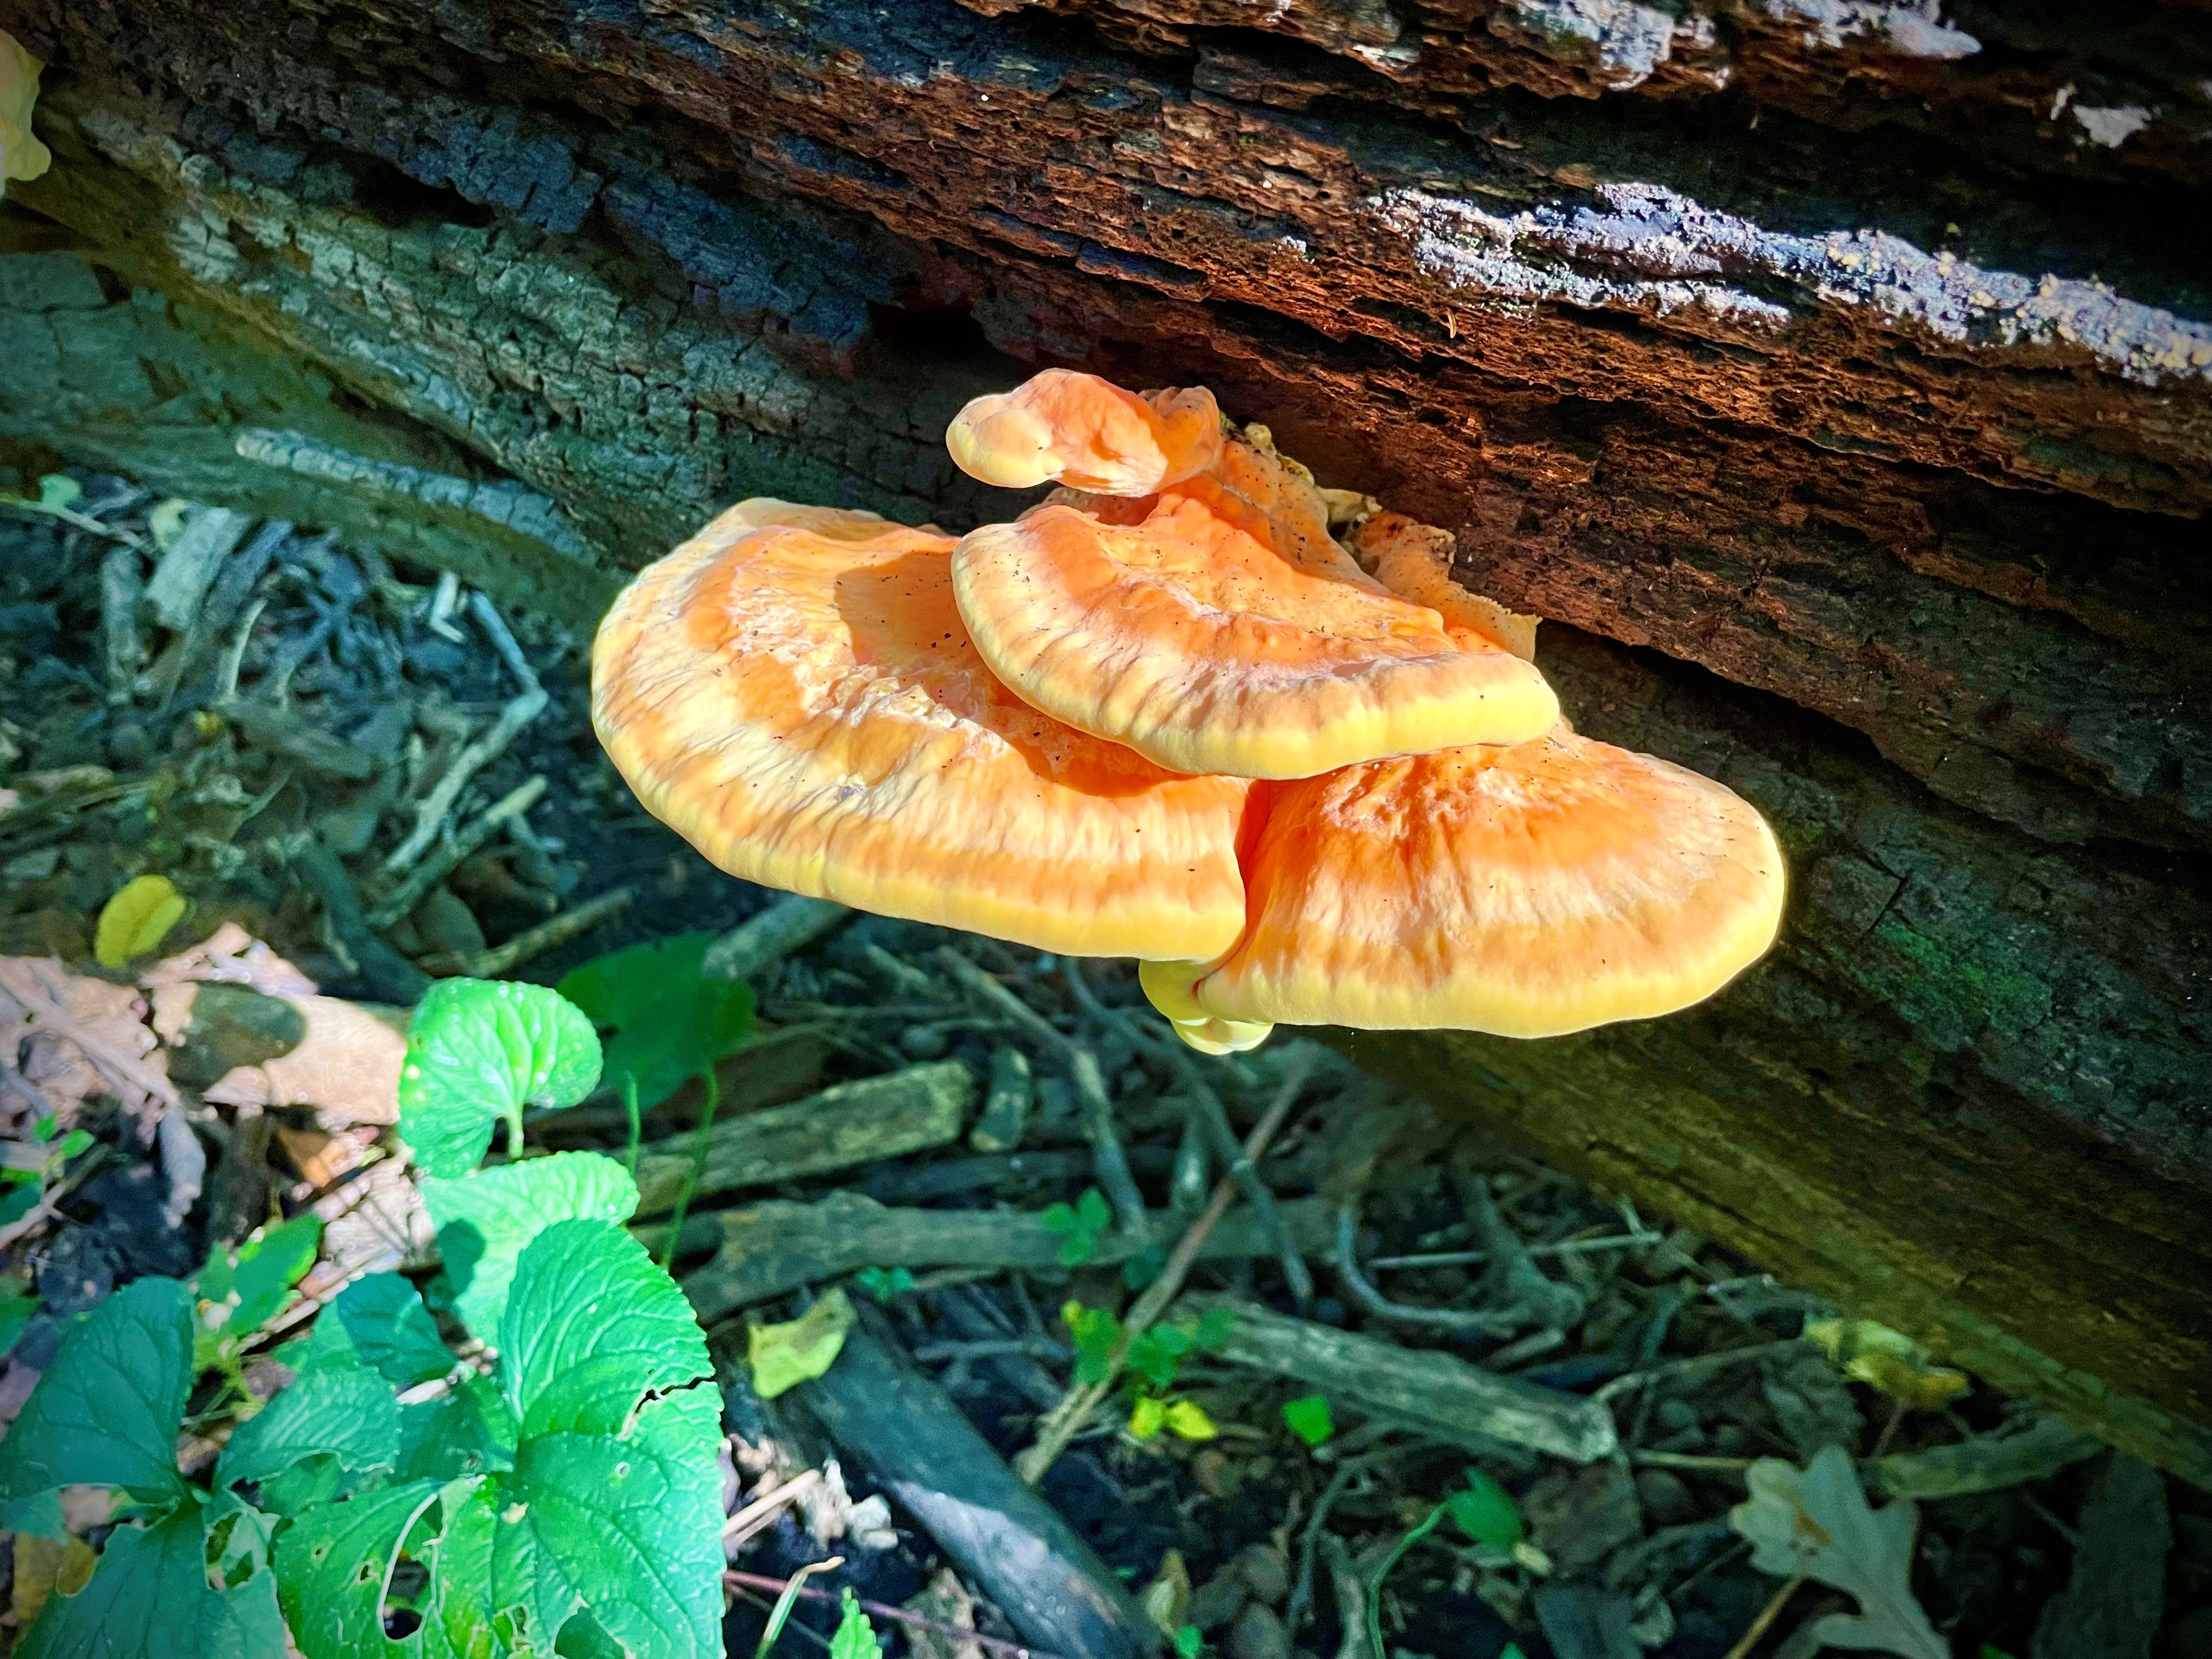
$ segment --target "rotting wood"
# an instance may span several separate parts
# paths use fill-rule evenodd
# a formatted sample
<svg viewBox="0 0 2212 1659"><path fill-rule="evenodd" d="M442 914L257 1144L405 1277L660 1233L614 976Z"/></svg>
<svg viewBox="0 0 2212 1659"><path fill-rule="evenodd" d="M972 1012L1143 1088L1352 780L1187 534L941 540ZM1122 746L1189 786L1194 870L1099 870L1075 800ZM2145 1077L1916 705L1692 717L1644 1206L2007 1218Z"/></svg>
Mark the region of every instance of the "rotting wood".
<svg viewBox="0 0 2212 1659"><path fill-rule="evenodd" d="M687 1246L709 1237L702 1223L720 1224L716 1258L682 1278L683 1286L703 1322L803 1285L827 1283L866 1267L987 1267L1036 1271L1056 1267L1066 1235L1047 1231L1032 1214L1016 1212L890 1208L854 1194L839 1193L811 1204L771 1200L697 1218L685 1228ZM1264 1260L1273 1252L1254 1212L1244 1208L1223 1218L1198 1254L1205 1261ZM1296 1249L1323 1250L1333 1217L1322 1200L1299 1200L1281 1206L1282 1222ZM1127 1234L1102 1233L1088 1265L1114 1266L1135 1255L1142 1247ZM1155 1237L1170 1237L1182 1218L1160 1211L1152 1218ZM665 1237L665 1229L645 1227L638 1234L657 1253Z"/></svg>
<svg viewBox="0 0 2212 1659"><path fill-rule="evenodd" d="M957 1139L976 1091L972 1074L957 1061L943 1061L837 1085L803 1100L717 1123L713 1128L696 1199L784 1180L795 1180L942 1146ZM643 1146L636 1171L641 1196L637 1213L648 1216L672 1206L694 1162L693 1136L686 1133Z"/></svg>
<svg viewBox="0 0 2212 1659"><path fill-rule="evenodd" d="M1213 1358L1308 1383L1348 1407L1384 1414L1436 1439L1482 1451L1499 1442L1586 1464L1613 1454L1619 1445L1611 1413L1597 1401L1493 1374L1446 1352L1404 1348L1393 1343L1280 1315L1232 1297L1195 1293L1184 1297L1176 1311L1196 1316L1218 1308L1236 1316L1230 1334Z"/></svg>

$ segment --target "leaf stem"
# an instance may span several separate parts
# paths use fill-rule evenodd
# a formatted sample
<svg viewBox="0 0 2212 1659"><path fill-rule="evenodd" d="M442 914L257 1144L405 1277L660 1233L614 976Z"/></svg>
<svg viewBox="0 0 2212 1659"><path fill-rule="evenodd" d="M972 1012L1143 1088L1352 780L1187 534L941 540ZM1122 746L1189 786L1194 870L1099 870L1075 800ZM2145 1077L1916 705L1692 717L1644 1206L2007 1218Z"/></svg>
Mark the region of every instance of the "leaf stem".
<svg viewBox="0 0 2212 1659"><path fill-rule="evenodd" d="M823 1561L800 1566L782 1587L753 1659L766 1659L787 1622L809 1576L843 1565L843 1557L833 1556Z"/></svg>
<svg viewBox="0 0 2212 1659"><path fill-rule="evenodd" d="M1438 1504L1422 1522L1407 1532L1385 1557L1369 1582L1365 1610L1365 1620L1370 1655L1380 1656L1389 1650L1384 1646L1381 1622L1381 1593L1386 1577L1413 1546L1433 1532L1449 1512L1449 1503Z"/></svg>
<svg viewBox="0 0 2212 1659"><path fill-rule="evenodd" d="M1801 1575L1790 1578L1784 1583L1755 1619L1741 1638L1730 1649L1724 1659L1745 1659L1777 1619L1786 1603L1798 1588L1808 1581Z"/></svg>
<svg viewBox="0 0 2212 1659"><path fill-rule="evenodd" d="M695 1140L693 1159L674 1205L660 1266L666 1271L672 1263L690 1204L703 1176L710 1145L711 1132L720 1102L719 1080L715 1067L710 1064L701 1074L705 1099Z"/></svg>

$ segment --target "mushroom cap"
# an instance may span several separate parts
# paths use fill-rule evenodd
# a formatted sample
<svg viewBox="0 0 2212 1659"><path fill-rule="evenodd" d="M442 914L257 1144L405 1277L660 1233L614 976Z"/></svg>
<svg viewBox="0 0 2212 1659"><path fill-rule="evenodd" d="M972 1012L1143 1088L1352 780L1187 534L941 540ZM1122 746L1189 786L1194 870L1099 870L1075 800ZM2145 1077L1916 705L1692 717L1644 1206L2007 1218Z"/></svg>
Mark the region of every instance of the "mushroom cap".
<svg viewBox="0 0 2212 1659"><path fill-rule="evenodd" d="M1106 495L1143 495L1206 469L1219 452L1222 419L1212 393L1204 388L1173 389L1135 394L1094 375L1048 368L1009 392L981 396L967 403L947 429L946 446L960 469L985 483L1018 489L1052 481Z"/></svg>
<svg viewBox="0 0 2212 1659"><path fill-rule="evenodd" d="M961 615L989 668L1024 699L1075 728L1123 744L1175 771L1280 779L1308 777L1351 763L1473 743L1516 743L1547 732L1559 716L1558 700L1534 666L1476 630L1450 630L1436 611L1395 596L1361 570L1329 536L1321 495L1270 450L1232 441L1211 471L1136 501L1063 494L1011 525L984 526L962 539L951 562Z"/></svg>
<svg viewBox="0 0 2212 1659"><path fill-rule="evenodd" d="M1193 1010L1227 1020L1339 1024L1369 1029L1457 1028L1530 1038L1674 1012L1712 994L1770 948L1778 930L1785 891L1783 858L1771 830L1755 810L1721 784L1667 762L1582 738L1562 728L1546 738L1507 748L1468 747L1366 764L1274 789L1247 867L1250 925L1236 948L1190 988Z"/></svg>
<svg viewBox="0 0 2212 1659"><path fill-rule="evenodd" d="M945 537L857 514L752 501L731 510L632 582L601 623L593 650L593 720L603 744L641 802L724 871L755 882L903 918L980 932L1064 954L1208 957L1229 948L1244 925L1237 836L1249 785L1235 779L1175 776L1119 747L1058 726L995 682L966 638L953 603Z"/></svg>

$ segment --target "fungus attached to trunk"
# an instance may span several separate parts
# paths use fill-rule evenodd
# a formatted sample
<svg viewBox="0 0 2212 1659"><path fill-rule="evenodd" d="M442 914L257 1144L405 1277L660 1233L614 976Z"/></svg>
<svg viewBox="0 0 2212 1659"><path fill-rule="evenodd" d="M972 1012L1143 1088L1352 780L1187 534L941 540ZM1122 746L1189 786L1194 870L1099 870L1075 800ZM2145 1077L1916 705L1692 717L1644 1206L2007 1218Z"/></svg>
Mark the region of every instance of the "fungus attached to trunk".
<svg viewBox="0 0 2212 1659"><path fill-rule="evenodd" d="M1202 388L1134 394L1095 376L1054 369L1043 371L1012 392L978 397L964 406L947 429L947 447L957 464L972 477L1001 488L1025 489L1050 481L1109 495L1142 496L1202 471L1215 462L1222 444L1222 421L1212 392Z"/></svg>
<svg viewBox="0 0 2212 1659"><path fill-rule="evenodd" d="M1170 1018L1334 1024L1368 1029L1455 1028L1531 1038L1674 1012L1713 994L1766 951L1777 934L1785 888L1781 853L1764 818L1725 787L1675 765L1577 736L1563 727L1544 739L1508 747L1469 747L1363 765L1272 789L1248 870L1249 924L1236 948L1216 963L1148 967L1146 983Z"/></svg>
<svg viewBox="0 0 2212 1659"><path fill-rule="evenodd" d="M962 539L951 561L961 616L991 671L1029 702L1078 729L1123 744L1176 771L1283 779L1312 776L1346 764L1471 743L1516 743L1547 732L1559 714L1556 698L1534 665L1480 630L1449 627L1434 608L1399 597L1361 569L1329 535L1323 499L1302 471L1274 453L1260 428L1227 443L1209 471L1137 500L1065 492L1011 524L984 526Z"/></svg>
<svg viewBox="0 0 2212 1659"><path fill-rule="evenodd" d="M752 501L732 509L631 583L602 624L593 648L594 722L602 742L641 801L724 871L773 887L1076 955L1213 956L1229 948L1243 927L1243 895L1236 854L1248 784L1234 778L1180 776L1039 714L994 680L969 643L953 605L946 537L859 514Z"/></svg>

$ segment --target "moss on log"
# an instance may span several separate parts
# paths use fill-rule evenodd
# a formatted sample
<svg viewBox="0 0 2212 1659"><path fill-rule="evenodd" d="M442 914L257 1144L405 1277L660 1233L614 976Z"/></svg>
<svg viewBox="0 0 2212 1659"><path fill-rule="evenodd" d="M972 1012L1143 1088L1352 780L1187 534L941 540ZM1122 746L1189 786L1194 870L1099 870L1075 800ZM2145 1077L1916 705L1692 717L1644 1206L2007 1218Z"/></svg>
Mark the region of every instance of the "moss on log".
<svg viewBox="0 0 2212 1659"><path fill-rule="evenodd" d="M1353 1052L2166 1466L2212 1485L2212 1094L2211 698L2201 514L2212 497L2212 323L2203 103L2183 84L2212 22L2148 1L2035 25L1986 4L1936 26L1914 8L1702 0L1672 9L1565 0L1083 0L619 5L0 1L0 23L52 63L40 122L57 165L0 210L0 465L88 460L199 496L352 530L514 599L588 617L615 580L740 494L839 502L958 527L1004 507L951 471L939 434L963 398L1054 361L1145 384L1205 380L1324 476L1453 529L1476 585L1551 618L1544 662L1582 729L1719 775L1770 813L1792 856L1795 890L1781 949L1723 997L1684 1018L1534 1045L1442 1035L1347 1038Z"/></svg>

